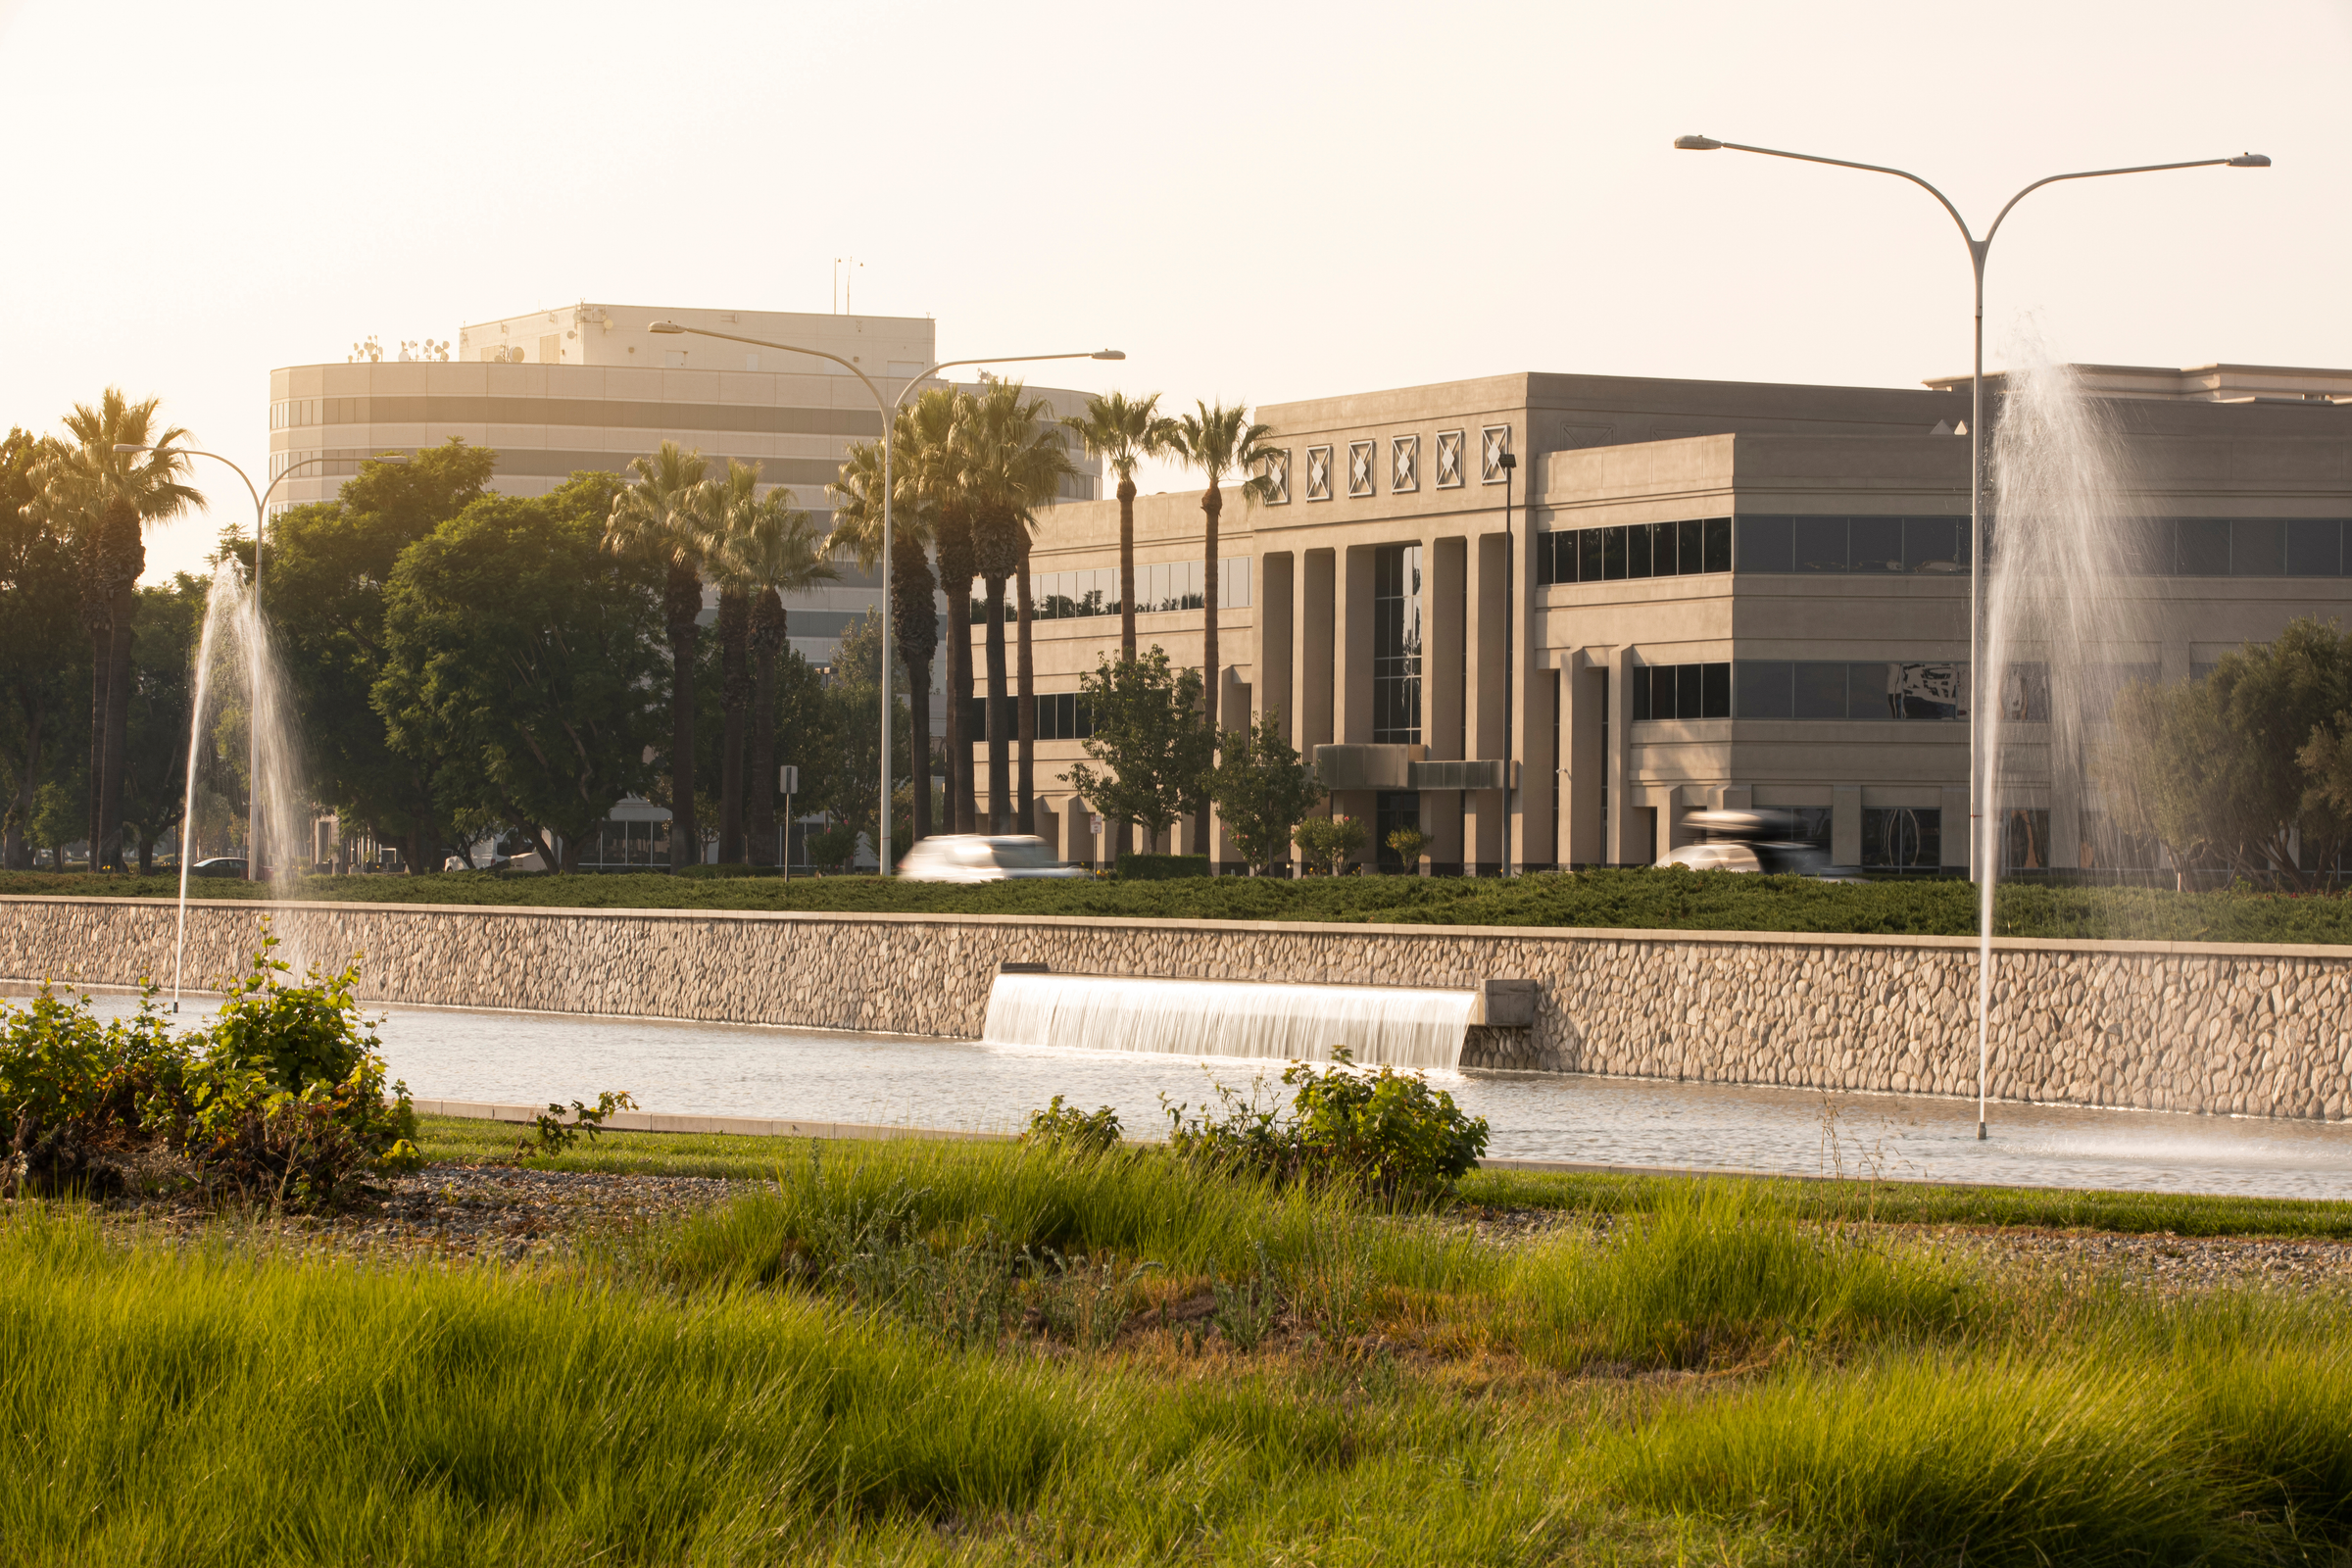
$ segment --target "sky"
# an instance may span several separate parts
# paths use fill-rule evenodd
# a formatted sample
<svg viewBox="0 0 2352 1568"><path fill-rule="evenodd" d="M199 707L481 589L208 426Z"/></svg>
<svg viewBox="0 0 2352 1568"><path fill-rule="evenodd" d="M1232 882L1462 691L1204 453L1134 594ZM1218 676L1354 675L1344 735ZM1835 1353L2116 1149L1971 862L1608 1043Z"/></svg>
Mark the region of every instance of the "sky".
<svg viewBox="0 0 2352 1568"><path fill-rule="evenodd" d="M0 0L0 131L19 192L0 257L0 421L43 430L110 385L152 396L201 443L264 472L270 369L345 358L357 339L454 338L460 323L584 300L825 312L838 257L854 257L860 312L935 317L945 357L1118 346L1128 361L1054 368L1040 382L1257 404L1528 369L1899 386L1968 368L1969 271L1958 230L1924 191L1886 176L1670 145L1683 132L1911 169L1938 185L1980 229L2018 187L2055 172L2265 152L2270 171L2200 170L2061 185L2031 196L2004 224L1989 264L1990 359L2029 318L2058 355L2096 364L2352 366L2352 145L2339 121L2352 49L2352 0L1956 4L1387 5L757 4L162 4ZM212 510L150 536L150 577L200 565L220 527L251 514L235 476L208 464ZM1191 483L1165 467L1143 476L1146 492Z"/></svg>

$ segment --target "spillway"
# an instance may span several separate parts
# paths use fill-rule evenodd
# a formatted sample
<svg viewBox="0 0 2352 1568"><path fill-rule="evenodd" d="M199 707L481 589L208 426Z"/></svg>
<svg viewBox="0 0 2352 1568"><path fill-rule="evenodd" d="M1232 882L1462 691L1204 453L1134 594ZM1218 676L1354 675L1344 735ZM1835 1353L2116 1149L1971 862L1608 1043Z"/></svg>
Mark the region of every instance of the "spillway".
<svg viewBox="0 0 2352 1568"><path fill-rule="evenodd" d="M995 977L982 1037L986 1043L1133 1052L1177 1055L1328 1061L1337 1048L1346 1048L1357 1063L1421 1069L1456 1067L1480 997L1475 991L1293 983L1161 979L1044 973L1001 973Z"/></svg>

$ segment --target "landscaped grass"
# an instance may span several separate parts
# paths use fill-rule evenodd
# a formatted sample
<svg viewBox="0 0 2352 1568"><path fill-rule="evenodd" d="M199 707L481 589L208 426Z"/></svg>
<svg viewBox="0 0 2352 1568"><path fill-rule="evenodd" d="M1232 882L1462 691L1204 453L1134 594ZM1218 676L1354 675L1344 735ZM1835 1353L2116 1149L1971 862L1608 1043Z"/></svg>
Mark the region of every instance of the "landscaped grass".
<svg viewBox="0 0 2352 1568"><path fill-rule="evenodd" d="M1858 883L1635 868L1499 878L1346 877L1282 880L1241 877L946 885L863 877L793 879L645 874L520 877L485 873L304 878L285 891L227 879L193 880L190 895L214 901L284 896L312 900L597 908L665 908L1046 915L1098 917L1971 935L1978 925L1975 885L1953 880L1886 880ZM2159 889L2069 887L2015 883L1999 889L1999 929L2008 936L2352 944L2352 897L2304 897L2253 892L2176 893ZM0 895L172 898L178 886L171 877L0 872Z"/></svg>
<svg viewBox="0 0 2352 1568"><path fill-rule="evenodd" d="M1835 1180L1789 1180L1772 1183L1807 1218L1927 1225L2005 1226L2205 1237L2300 1237L2352 1239L2352 1202L2187 1194ZM532 1158L542 1168L667 1175L699 1175L768 1181L808 1161L813 1139L611 1132L563 1155ZM1651 1210L1699 1182L1719 1184L1729 1179L1687 1176L1478 1170L1463 1180L1458 1193L1466 1204L1496 1208L1547 1208L1606 1214L1638 1214ZM1015 1157L1007 1144L823 1143L822 1160L915 1175L945 1158L953 1169L986 1170ZM417 1144L429 1162L475 1163L511 1157L527 1128L455 1116L421 1116ZM956 1175L922 1178L957 1183L980 1179Z"/></svg>
<svg viewBox="0 0 2352 1568"><path fill-rule="evenodd" d="M777 1187L673 1231L570 1266L458 1271L309 1261L225 1233L207 1247L107 1239L75 1211L20 1201L0 1219L0 1532L11 1563L1301 1563L1795 1562L2082 1563L2341 1561L2352 1541L2352 1312L2342 1300L2230 1296L2173 1300L2018 1276L1807 1219L1781 1185L1687 1182L1610 1229L1511 1250L1355 1205L1181 1171L1158 1150L1094 1159L982 1145L805 1145ZM1217 1334L1173 1308L1213 1297Z"/></svg>

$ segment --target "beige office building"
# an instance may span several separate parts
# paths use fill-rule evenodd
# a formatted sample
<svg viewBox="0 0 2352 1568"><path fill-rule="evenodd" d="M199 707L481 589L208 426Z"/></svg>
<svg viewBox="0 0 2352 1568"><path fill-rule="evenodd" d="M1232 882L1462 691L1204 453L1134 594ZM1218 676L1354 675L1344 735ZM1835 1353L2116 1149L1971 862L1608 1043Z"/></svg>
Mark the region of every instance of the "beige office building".
<svg viewBox="0 0 2352 1568"><path fill-rule="evenodd" d="M1683 817L1695 808L1750 806L1791 809L1842 863L1928 869L1966 865L1969 505L1966 377L1912 390L1520 374L1261 408L1285 454L1271 505L1229 503L1222 519L1221 707L1226 715L1274 711L1293 743L1319 756L1338 809L1387 828L1410 820L1432 836L1431 868L1479 870L1647 861L1691 837ZM2113 403L2133 480L2144 642L2105 651L2111 676L2179 679L2298 615L2344 616L2352 595L2352 371L2216 366L2187 370L2082 367L2091 390ZM1118 648L1115 502L1054 508L1037 547L1040 828L1077 860L1105 854L1061 774L1081 756L1080 675ZM2017 758L1999 787L2007 858L2031 866L2112 866L2145 855L2106 828L2082 780L2034 760L2046 714L2022 664L2003 683ZM1202 518L1195 492L1139 498L1140 639L1198 663Z"/></svg>
<svg viewBox="0 0 2352 1568"><path fill-rule="evenodd" d="M831 361L704 337L651 333L654 320L828 351L851 361L891 399L936 360L935 323L929 318L712 310L583 303L464 325L446 361L394 359L288 367L270 373L270 479L290 473L274 492L273 507L331 499L363 459L389 451L412 452L457 437L499 453L493 488L514 496L545 494L579 469L619 471L666 439L699 450L719 469L729 458L759 463L766 485L784 485L825 527L831 503L826 489L850 444L873 439L882 427L872 398L856 374ZM844 561L839 582L793 596L786 602L792 645L814 663L828 662L843 629L881 603L882 581ZM1102 494L1099 464L1074 451L1081 476L1065 483L1070 500ZM1061 415L1082 412L1086 393L1035 387Z"/></svg>

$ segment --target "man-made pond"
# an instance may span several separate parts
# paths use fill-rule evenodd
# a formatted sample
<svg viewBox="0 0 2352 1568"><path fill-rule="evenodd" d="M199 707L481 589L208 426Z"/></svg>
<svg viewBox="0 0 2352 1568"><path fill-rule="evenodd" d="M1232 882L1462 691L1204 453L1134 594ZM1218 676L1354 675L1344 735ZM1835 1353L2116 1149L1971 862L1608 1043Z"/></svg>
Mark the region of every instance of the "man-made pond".
<svg viewBox="0 0 2352 1568"><path fill-rule="evenodd" d="M1641 1166L1859 1174L1946 1181L2352 1199L2352 1125L1995 1104L1989 1141L1977 1142L1973 1101L1564 1076L1438 1073L1430 1079L1491 1124L1490 1156ZM1167 1126L1159 1098L1200 1105L1219 1083L1238 1092L1279 1093L1280 1063L941 1042L817 1032L403 1007L384 1013L380 1036L391 1070L420 1098L540 1103L625 1089L649 1111L894 1124L964 1130L1013 1130L1056 1093L1078 1106L1114 1105L1131 1136L1157 1136ZM128 1010L131 998L105 996L102 1011Z"/></svg>

